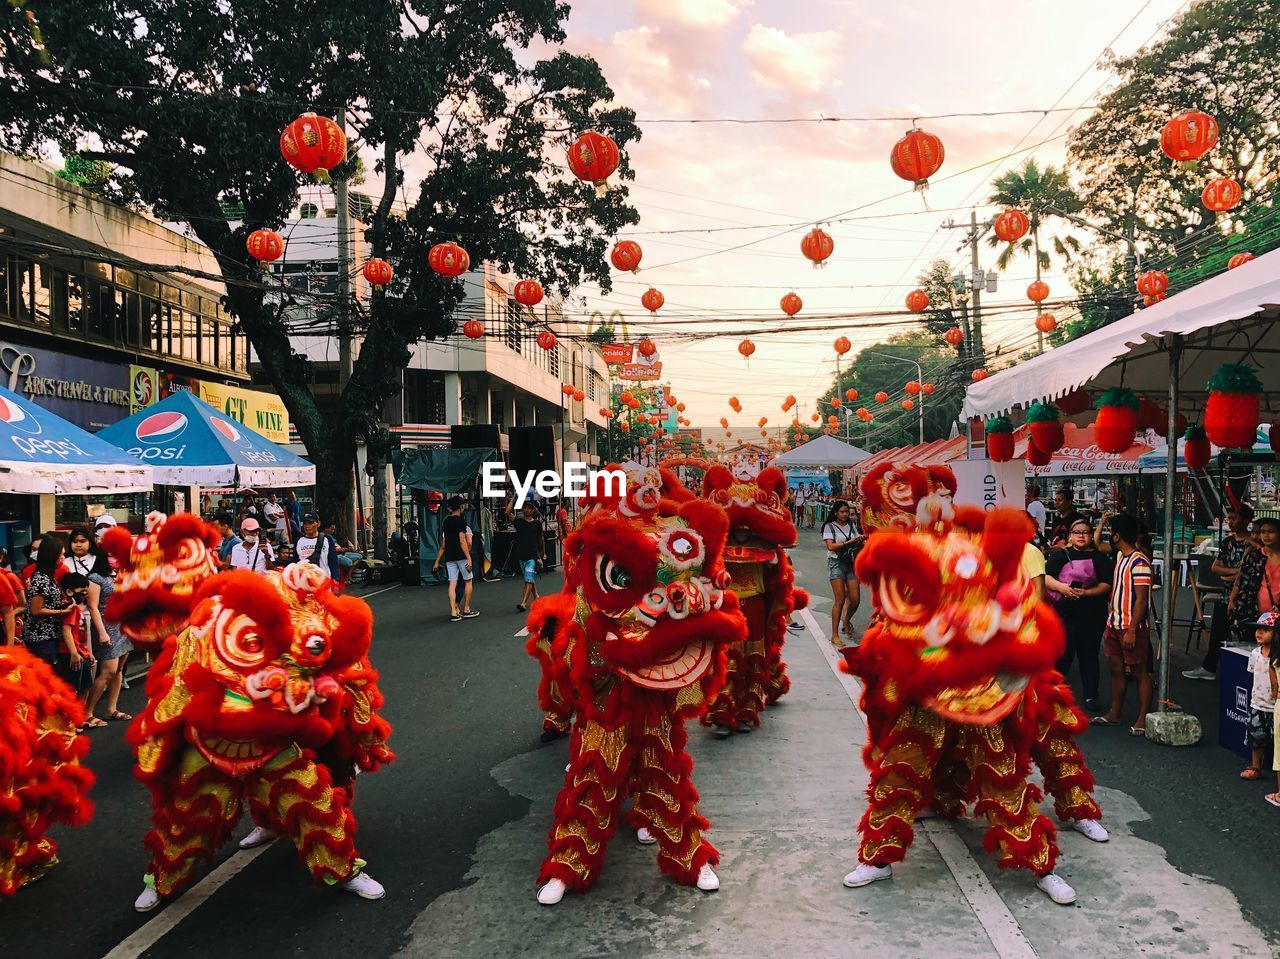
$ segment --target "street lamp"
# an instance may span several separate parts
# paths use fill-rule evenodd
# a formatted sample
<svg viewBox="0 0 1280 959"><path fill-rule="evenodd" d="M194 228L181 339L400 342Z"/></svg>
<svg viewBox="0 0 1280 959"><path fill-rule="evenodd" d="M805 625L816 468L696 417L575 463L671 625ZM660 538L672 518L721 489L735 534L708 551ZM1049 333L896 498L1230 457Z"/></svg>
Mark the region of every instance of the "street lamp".
<svg viewBox="0 0 1280 959"><path fill-rule="evenodd" d="M922 367L918 360L913 360L898 356L870 350L861 350L859 356L868 354L913 365L917 371L917 382L923 382ZM924 410L923 389L916 399L918 414L919 443L923 445L924 423L923 418ZM957 277L963 282L964 276Z"/></svg>

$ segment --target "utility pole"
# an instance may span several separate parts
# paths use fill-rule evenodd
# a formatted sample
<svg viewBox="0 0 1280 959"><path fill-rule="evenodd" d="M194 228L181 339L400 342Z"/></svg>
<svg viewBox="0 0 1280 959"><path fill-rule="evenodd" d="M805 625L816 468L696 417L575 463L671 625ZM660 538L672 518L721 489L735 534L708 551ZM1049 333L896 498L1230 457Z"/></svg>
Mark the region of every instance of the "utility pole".
<svg viewBox="0 0 1280 959"><path fill-rule="evenodd" d="M339 287L337 325L339 345L339 395L345 393L353 368L350 316L351 298L354 294L349 233L350 229L347 182L345 177L333 181L335 195ZM366 545L357 541L358 531L354 496L355 485L361 481L358 467L352 474L353 485L344 502L341 526L345 526L345 533L359 546ZM338 112L336 123L345 136L345 102Z"/></svg>
<svg viewBox="0 0 1280 959"><path fill-rule="evenodd" d="M980 360L985 356L983 340L981 312L981 292L986 284L995 282L995 275L986 276L980 267L978 243L981 238L992 225L990 220L979 223L975 209L971 209L969 224L957 223L950 219L941 226L947 229L968 229L968 234L961 246L968 245L970 249L971 275L965 287L956 289L962 298L966 291L971 292L972 313L965 312L962 316L966 316L966 345L971 359ZM955 281L959 284L964 274L958 274Z"/></svg>

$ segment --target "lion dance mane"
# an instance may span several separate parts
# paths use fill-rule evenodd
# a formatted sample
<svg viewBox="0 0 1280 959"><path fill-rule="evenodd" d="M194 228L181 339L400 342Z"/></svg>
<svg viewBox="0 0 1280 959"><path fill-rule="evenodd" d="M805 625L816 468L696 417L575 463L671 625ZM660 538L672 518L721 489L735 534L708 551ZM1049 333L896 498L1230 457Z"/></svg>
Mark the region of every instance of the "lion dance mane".
<svg viewBox="0 0 1280 959"><path fill-rule="evenodd" d="M747 640L729 647L726 682L703 716L702 724L730 728L760 725L759 714L788 691L791 685L781 653L792 612L807 605L807 593L795 588L795 574L786 550L796 545L798 534L786 505L786 480L781 470L740 463L731 470L722 464L709 467L703 481L703 496L726 511L730 527L723 558L748 627Z"/></svg>
<svg viewBox="0 0 1280 959"><path fill-rule="evenodd" d="M24 647L0 645L0 896L13 895L18 889L40 878L58 862L55 844L46 834L52 824L82 825L91 818L93 807L86 795L95 778L80 762L88 749L88 738L76 734L76 729L84 720L84 711L78 698L44 661L30 654ZM0 580L0 591L8 588Z"/></svg>
<svg viewBox="0 0 1280 959"><path fill-rule="evenodd" d="M191 514L147 516L145 533L136 537L116 526L103 539L123 570L107 612L140 649L160 652L146 682L147 705L127 731L137 762L135 774L151 791L154 824L145 841L152 857L145 880L164 896L188 884L200 859L208 860L229 838L246 803L254 822L291 839L317 884L350 880L364 866L354 847L356 827L350 804L355 771L374 771L394 757L385 744L391 728L377 713L383 701L368 655L373 614L364 601L335 594L327 577L308 563L265 574L237 571L215 575L218 533Z"/></svg>
<svg viewBox="0 0 1280 959"><path fill-rule="evenodd" d="M1074 740L1088 724L1055 666L1065 640L1060 622L1021 570L1021 559L1033 529L1022 511L951 507L949 497L923 496L917 529L882 528L871 537L855 564L860 579L869 586L878 615L859 646L843 649L848 669L864 682L862 702L870 730L863 757L870 774L868 809L859 824L861 862L882 866L902 860L911 844L915 816L931 805L942 817L959 817L970 802L989 820L984 844L1004 868L1027 868L1042 876L1053 869L1058 853L1054 823L1037 808L1044 795L1028 780L1033 760L1040 768L1061 820L1100 819L1101 811L1090 795L1095 783Z"/></svg>
<svg viewBox="0 0 1280 959"><path fill-rule="evenodd" d="M698 794L691 781L693 763L686 751L685 719L698 714L723 683L727 647L745 639L745 626L722 557L728 525L723 509L693 497L669 471L648 468L629 470L626 495L592 500L565 546L571 559L564 592L537 600L530 611L528 652L540 662L545 677L539 691L545 710L573 716L569 766L555 805L547 855L538 877L539 885L556 878L575 891L589 890L600 874L608 841L619 826L623 801L634 799L626 821L634 828L647 827L657 840L659 869L682 884L694 885L703 866L719 863L719 853L704 836L709 824L697 811Z"/></svg>

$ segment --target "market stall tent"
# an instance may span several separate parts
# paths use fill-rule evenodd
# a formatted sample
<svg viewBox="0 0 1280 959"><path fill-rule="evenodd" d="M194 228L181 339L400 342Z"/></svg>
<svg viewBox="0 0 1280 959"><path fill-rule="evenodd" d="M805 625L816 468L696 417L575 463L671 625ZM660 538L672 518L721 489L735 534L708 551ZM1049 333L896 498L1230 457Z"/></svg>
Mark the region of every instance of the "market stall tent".
<svg viewBox="0 0 1280 959"><path fill-rule="evenodd" d="M309 462L223 414L188 391L180 391L99 432L96 436L152 466L156 483L168 485L254 487L306 486L315 483L315 467Z"/></svg>
<svg viewBox="0 0 1280 959"><path fill-rule="evenodd" d="M143 492L153 488L152 468L107 442L4 388L0 388L0 492L30 495L52 494L65 495Z"/></svg>
<svg viewBox="0 0 1280 959"><path fill-rule="evenodd" d="M829 436L820 436L773 459L771 465L783 468L792 467L801 467L839 469L853 466L872 455L866 451Z"/></svg>

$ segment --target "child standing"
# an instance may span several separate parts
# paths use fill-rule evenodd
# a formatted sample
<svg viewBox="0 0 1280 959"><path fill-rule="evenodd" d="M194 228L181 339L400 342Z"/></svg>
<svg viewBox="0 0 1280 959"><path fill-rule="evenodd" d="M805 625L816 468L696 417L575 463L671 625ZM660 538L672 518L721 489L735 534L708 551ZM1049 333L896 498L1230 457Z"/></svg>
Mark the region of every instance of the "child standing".
<svg viewBox="0 0 1280 959"><path fill-rule="evenodd" d="M85 704L93 685L95 661L91 648L90 615L87 605L90 584L88 578L79 573L67 573L62 578L60 585L70 606L62 621L62 643L58 653L58 670L65 681L79 696ZM108 725L103 721L93 717L77 731L82 731L87 726L98 727Z"/></svg>
<svg viewBox="0 0 1280 959"><path fill-rule="evenodd" d="M1241 778L1247 780L1261 779L1263 759L1267 749L1273 743L1273 728L1276 691L1273 681L1273 669L1271 659L1275 625L1280 619L1280 613L1268 612L1259 616L1254 624L1257 644L1249 655L1248 670L1253 675L1250 708L1246 737L1252 751L1251 765L1240 773Z"/></svg>

